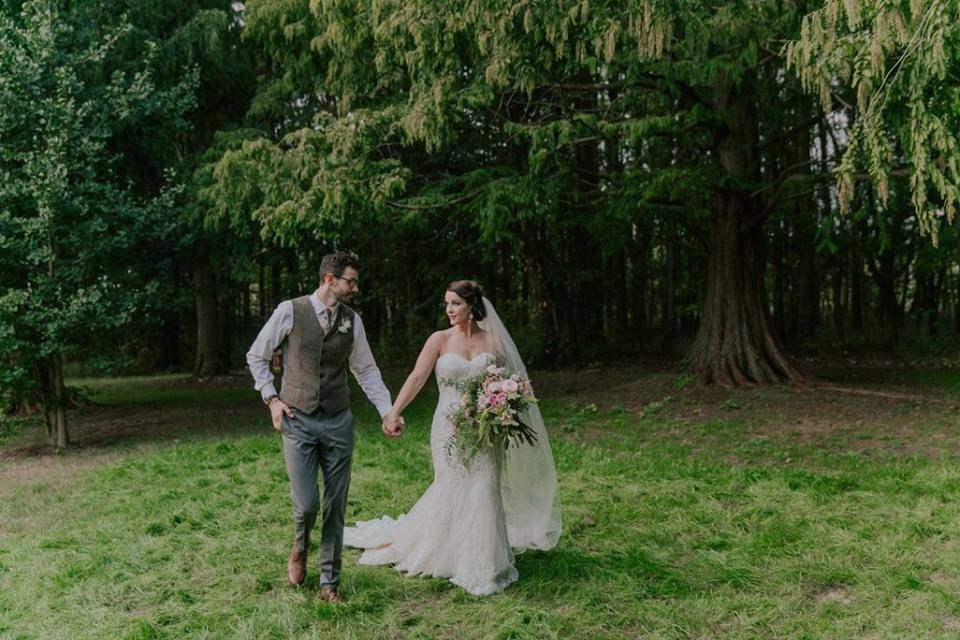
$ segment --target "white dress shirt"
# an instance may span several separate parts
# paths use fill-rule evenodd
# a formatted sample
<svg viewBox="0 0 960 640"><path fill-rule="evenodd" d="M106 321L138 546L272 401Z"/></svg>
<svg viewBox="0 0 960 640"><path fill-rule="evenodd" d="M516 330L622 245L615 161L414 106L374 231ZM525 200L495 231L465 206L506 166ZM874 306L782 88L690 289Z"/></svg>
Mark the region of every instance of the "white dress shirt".
<svg viewBox="0 0 960 640"><path fill-rule="evenodd" d="M265 403L270 397L278 395L274 385L274 377L270 369L270 362L274 351L289 334L293 326L293 305L291 299L280 303L262 329L246 354L246 359L255 383L255 389L260 391ZM353 325L354 338L349 359L349 367L364 393L375 406L382 417L390 410L392 403L390 394L384 383L368 343L362 321L358 314L354 314ZM322 327L321 315L328 307L315 291L309 298ZM338 304L330 308L335 319ZM331 327L335 332L338 327Z"/></svg>

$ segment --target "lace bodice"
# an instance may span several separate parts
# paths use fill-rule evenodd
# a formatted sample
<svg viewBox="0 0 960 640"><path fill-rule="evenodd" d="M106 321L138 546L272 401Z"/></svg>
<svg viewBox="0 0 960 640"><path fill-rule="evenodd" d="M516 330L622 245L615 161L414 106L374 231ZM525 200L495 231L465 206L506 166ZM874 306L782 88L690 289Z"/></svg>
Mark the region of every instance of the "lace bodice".
<svg viewBox="0 0 960 640"><path fill-rule="evenodd" d="M475 355L472 359L468 360L457 353L450 352L440 355L435 365L435 372L441 395L456 394L456 389L444 381L460 379L479 374L484 368L495 361L495 356L489 352L482 352Z"/></svg>

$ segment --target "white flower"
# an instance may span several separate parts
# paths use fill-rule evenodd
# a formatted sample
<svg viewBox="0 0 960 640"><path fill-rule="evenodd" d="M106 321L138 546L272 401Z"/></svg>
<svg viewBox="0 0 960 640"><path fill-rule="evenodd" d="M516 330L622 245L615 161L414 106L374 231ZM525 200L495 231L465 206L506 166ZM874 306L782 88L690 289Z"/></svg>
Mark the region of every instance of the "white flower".
<svg viewBox="0 0 960 640"><path fill-rule="evenodd" d="M351 328L352 324L349 318L347 318L342 320L338 328L338 331L343 334L346 334Z"/></svg>

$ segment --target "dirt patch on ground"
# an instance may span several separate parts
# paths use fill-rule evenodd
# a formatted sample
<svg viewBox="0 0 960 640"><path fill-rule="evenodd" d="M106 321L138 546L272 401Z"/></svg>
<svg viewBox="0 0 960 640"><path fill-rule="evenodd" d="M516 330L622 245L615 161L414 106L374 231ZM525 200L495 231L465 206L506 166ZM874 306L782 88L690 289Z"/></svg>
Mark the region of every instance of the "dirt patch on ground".
<svg viewBox="0 0 960 640"><path fill-rule="evenodd" d="M853 604L854 600L847 590L846 586L842 585L832 585L821 590L813 594L813 599L818 605L831 604L836 604L846 606Z"/></svg>

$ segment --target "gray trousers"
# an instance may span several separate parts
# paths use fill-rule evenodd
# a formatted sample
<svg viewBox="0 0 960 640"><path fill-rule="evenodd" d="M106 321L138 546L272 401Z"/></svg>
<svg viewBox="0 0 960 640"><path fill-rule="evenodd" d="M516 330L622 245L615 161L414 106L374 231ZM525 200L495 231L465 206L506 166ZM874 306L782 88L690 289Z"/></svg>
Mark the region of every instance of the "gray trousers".
<svg viewBox="0 0 960 640"><path fill-rule="evenodd" d="M320 548L321 586L335 587L339 584L346 508L354 443L353 415L350 409L328 416L319 411L312 414L306 414L292 408L293 417L283 417L282 430L283 450L290 484L296 544L300 551L308 551L310 544L310 536L320 508L320 499L318 487L318 470L322 472L323 486L322 530Z"/></svg>

